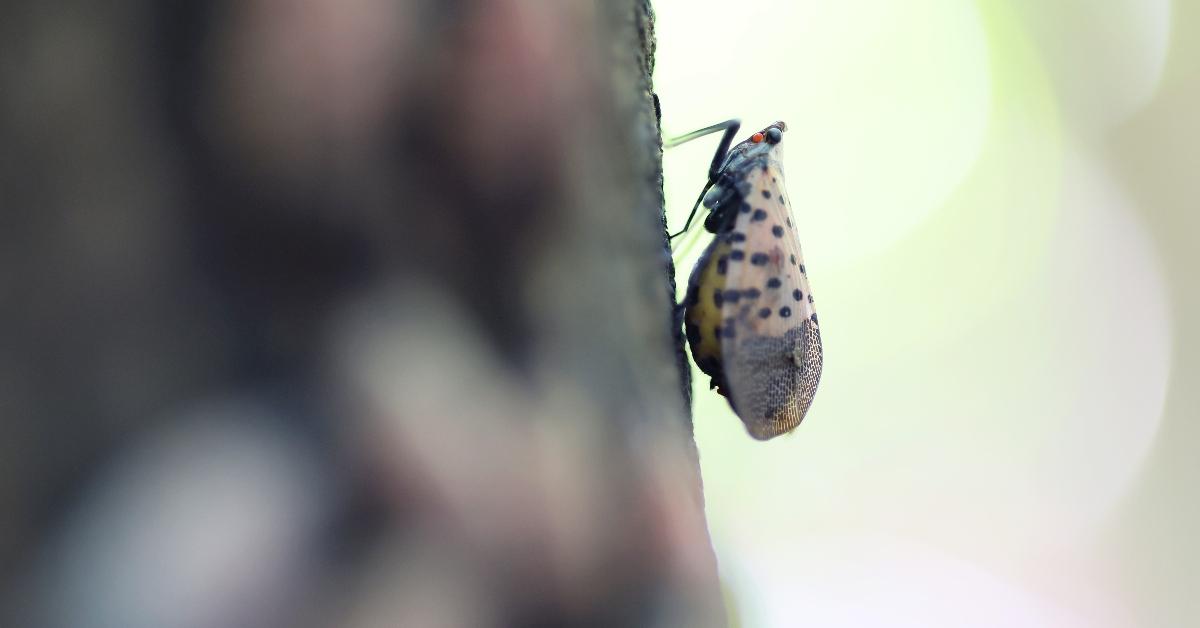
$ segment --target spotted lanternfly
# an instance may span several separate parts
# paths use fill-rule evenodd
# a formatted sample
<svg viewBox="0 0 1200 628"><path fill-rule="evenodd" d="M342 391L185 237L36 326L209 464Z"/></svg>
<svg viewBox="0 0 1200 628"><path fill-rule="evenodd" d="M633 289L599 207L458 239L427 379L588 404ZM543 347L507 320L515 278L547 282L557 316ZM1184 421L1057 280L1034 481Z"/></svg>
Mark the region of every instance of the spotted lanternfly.
<svg viewBox="0 0 1200 628"><path fill-rule="evenodd" d="M725 133L710 170L709 179L680 234L686 232L700 204L710 210L703 223L706 230L716 235L702 253L690 277L684 305L685 333L698 367L711 378L711 386L727 399L754 439L766 440L796 429L811 405L822 371L822 350L819 326L800 246L783 184L782 140L786 125L778 121L729 149L729 145L741 124L735 119L676 139L672 145L721 130Z"/></svg>

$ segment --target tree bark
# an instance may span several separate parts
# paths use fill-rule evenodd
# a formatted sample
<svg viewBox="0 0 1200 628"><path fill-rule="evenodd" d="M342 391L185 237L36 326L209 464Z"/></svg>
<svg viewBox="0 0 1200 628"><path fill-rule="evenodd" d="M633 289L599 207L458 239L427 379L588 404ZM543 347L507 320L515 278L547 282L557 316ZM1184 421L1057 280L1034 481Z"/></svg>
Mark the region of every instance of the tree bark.
<svg viewBox="0 0 1200 628"><path fill-rule="evenodd" d="M205 3L131 2L101 5L77 0L0 7L0 180L4 350L0 356L0 555L11 625L724 625L725 617L707 530L689 413L689 373L674 305L674 272L663 221L660 133L652 84L655 26L649 1L427 0L263 0Z"/></svg>

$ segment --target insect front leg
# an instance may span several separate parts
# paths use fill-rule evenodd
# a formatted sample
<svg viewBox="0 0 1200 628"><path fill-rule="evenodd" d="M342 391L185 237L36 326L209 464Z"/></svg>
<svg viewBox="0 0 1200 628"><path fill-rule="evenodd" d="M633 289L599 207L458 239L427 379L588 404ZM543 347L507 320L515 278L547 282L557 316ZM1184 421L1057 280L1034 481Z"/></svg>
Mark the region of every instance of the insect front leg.
<svg viewBox="0 0 1200 628"><path fill-rule="evenodd" d="M733 140L740 128L740 119L731 119L663 142L665 148L670 148L720 131L724 132L711 164L707 182L692 208L683 228L678 232L668 237L673 239L687 232L707 192L719 177L720 171Z"/></svg>

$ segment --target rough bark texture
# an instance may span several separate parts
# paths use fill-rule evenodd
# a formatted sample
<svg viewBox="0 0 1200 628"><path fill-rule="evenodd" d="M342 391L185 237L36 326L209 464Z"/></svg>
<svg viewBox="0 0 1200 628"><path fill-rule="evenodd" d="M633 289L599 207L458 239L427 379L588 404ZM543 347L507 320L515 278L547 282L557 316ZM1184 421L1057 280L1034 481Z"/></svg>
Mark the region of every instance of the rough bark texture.
<svg viewBox="0 0 1200 628"><path fill-rule="evenodd" d="M688 372L673 306L674 274L662 220L660 135L652 86L654 18L648 1L263 0L203 3L69 1L0 7L0 285L6 298L0 326L0 558L11 625L221 626L226 625L721 625L725 620L705 521L688 411Z"/></svg>

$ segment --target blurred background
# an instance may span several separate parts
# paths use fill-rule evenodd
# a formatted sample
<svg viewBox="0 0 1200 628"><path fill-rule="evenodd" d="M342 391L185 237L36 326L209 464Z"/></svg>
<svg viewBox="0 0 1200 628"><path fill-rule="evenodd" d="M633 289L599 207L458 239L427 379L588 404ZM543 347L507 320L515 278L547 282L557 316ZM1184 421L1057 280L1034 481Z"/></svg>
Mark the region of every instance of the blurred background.
<svg viewBox="0 0 1200 628"><path fill-rule="evenodd" d="M719 626L726 619L705 520L671 291L670 256L663 224L658 121L651 82L653 24L648 3L638 0L229 0L192 2L64 0L60 2L0 2L0 418L0 626L28 628L201 628L459 626Z"/></svg>
<svg viewBox="0 0 1200 628"><path fill-rule="evenodd" d="M662 100L664 137L739 116L747 133L778 119L787 121L784 166L822 326L826 360L820 391L803 425L792 435L764 444L750 440L722 397L703 389L704 376L694 371L696 427L709 519L723 579L746 626L1196 626L1200 619L1195 568L1200 562L1200 458L1200 337L1191 324L1200 319L1196 288L1200 137L1200 5L1164 0L965 1L658 0L656 89ZM679 226L702 185L715 138L668 150L664 162L669 223ZM684 278L700 247L678 265Z"/></svg>
<svg viewBox="0 0 1200 628"><path fill-rule="evenodd" d="M1200 620L1194 568L1200 563L1200 415L1200 300L1194 287L1200 229L1200 6L1163 0L855 0L233 0L184 3L0 2L0 442L0 626L83 627L713 625L774 626L1194 627ZM783 160L822 326L826 365L813 409L794 435L757 443L696 372L689 422L670 293L651 68L667 137L740 116L745 134L778 119L788 123ZM670 150L664 160L667 223L678 228L702 184L716 138ZM694 259L675 260L684 279Z"/></svg>

